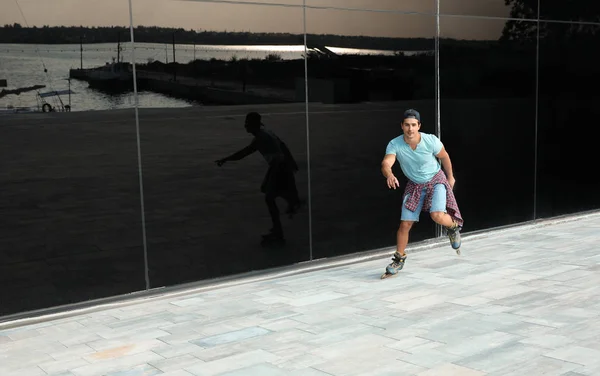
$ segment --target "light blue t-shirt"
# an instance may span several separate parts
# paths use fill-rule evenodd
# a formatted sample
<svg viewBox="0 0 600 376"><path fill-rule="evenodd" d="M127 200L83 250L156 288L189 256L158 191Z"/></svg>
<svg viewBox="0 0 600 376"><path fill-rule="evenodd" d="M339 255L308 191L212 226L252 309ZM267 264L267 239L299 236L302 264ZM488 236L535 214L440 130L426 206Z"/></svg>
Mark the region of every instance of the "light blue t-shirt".
<svg viewBox="0 0 600 376"><path fill-rule="evenodd" d="M443 145L441 141L434 135L421 132L421 140L414 151L405 141L403 135L395 138L388 143L386 150L386 154L394 154L399 162L401 169L406 177L415 183L422 184L431 180L439 171L441 167L435 156L442 150Z"/></svg>

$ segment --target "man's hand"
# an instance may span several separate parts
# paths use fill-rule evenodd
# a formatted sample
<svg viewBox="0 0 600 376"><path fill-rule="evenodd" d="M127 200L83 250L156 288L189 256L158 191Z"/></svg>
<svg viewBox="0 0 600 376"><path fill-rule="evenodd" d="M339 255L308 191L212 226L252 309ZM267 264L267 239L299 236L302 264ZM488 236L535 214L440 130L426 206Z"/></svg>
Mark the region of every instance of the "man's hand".
<svg viewBox="0 0 600 376"><path fill-rule="evenodd" d="M396 160L396 154L386 154L381 164L381 171L386 179L388 188L395 189L400 186L398 181L392 172L392 167Z"/></svg>
<svg viewBox="0 0 600 376"><path fill-rule="evenodd" d="M455 182L455 178L453 177L451 177L447 179L449 184L452 190L453 189L454 189Z"/></svg>
<svg viewBox="0 0 600 376"><path fill-rule="evenodd" d="M397 189L395 188L399 187L399 182L395 176L394 175L390 175L387 179L387 182L388 188L393 189Z"/></svg>
<svg viewBox="0 0 600 376"><path fill-rule="evenodd" d="M215 163L220 167L227 162L226 161L225 159L218 159L220 160L216 160Z"/></svg>

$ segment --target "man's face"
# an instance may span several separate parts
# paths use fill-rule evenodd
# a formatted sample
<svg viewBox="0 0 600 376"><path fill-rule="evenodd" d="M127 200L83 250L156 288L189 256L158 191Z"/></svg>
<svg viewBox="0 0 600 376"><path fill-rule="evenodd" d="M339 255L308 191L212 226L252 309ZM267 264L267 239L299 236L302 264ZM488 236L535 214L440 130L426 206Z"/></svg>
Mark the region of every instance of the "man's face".
<svg viewBox="0 0 600 376"><path fill-rule="evenodd" d="M405 136L407 140L411 140L416 138L420 129L421 124L420 123L417 119L409 118L408 118L403 121L402 126L403 131Z"/></svg>

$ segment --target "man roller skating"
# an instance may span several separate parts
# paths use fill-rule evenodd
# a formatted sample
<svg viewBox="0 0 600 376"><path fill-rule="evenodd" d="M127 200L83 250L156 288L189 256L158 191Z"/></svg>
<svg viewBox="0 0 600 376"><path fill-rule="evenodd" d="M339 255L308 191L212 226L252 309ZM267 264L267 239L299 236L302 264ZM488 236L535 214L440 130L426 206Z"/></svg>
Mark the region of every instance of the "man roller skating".
<svg viewBox="0 0 600 376"><path fill-rule="evenodd" d="M453 174L451 160L441 141L434 135L420 132L421 124L420 114L416 110L410 109L403 114L402 125L403 135L391 140L387 146L381 170L387 181L387 186L391 189L399 189L399 183L392 171L392 167L397 159L403 173L407 177L408 181L404 191L400 226L397 232L397 249L382 278L386 278L397 274L404 266L406 259L405 249L408 243L409 233L414 223L419 221L421 210L429 211L432 220L446 229L452 247L459 255L461 245L460 232L463 222L453 191L455 180Z"/></svg>

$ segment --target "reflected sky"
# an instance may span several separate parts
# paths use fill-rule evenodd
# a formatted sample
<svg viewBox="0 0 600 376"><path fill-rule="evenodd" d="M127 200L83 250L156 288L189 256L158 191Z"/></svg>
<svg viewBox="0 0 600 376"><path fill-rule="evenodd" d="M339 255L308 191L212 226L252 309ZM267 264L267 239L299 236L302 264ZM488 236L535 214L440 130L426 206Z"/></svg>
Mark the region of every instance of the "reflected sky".
<svg viewBox="0 0 600 376"><path fill-rule="evenodd" d="M199 30L302 33L302 22L290 22L290 15L301 15L299 10L277 6L242 5L238 4L180 0L133 0L134 20L135 25L170 27ZM47 25L90 26L129 25L128 2L123 0L85 0L85 7L82 7L83 0L18 0L26 19L25 23L15 0L0 0L0 24L18 23L39 26ZM396 17L382 17L378 13L343 11L335 11L355 13L347 17L357 21L350 23L332 16L329 11L313 12L307 20L307 28L316 34L328 32L343 35L363 35L379 37L399 37L399 30L403 37L420 37L423 33L422 18L403 17L400 23ZM349 2L330 0L321 3L313 0L307 4L340 7L365 8L398 11L411 11L428 13L432 11L431 1L410 1L401 3L396 0L379 2L375 8L369 0L353 0ZM501 29L488 27L478 30L459 31L452 37L475 39L498 39ZM453 14L480 14L481 3L473 1L464 3L454 1L451 8ZM509 15L509 9L496 0L494 13ZM295 5L302 5L302 0L272 0L263 2Z"/></svg>

